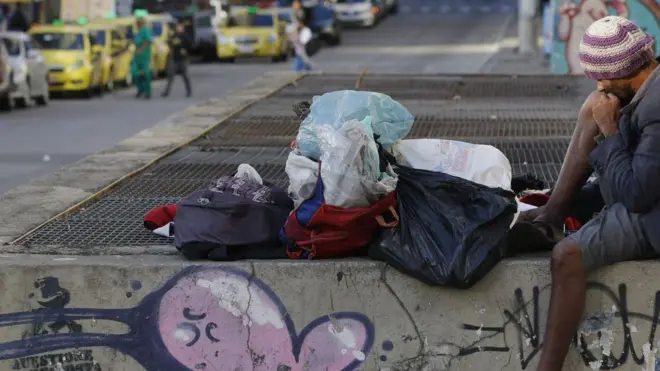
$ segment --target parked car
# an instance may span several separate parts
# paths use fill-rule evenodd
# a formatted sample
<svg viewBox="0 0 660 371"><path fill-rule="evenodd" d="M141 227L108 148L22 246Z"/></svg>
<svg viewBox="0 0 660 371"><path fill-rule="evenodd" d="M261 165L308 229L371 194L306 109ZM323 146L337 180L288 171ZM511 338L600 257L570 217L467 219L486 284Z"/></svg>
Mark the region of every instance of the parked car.
<svg viewBox="0 0 660 371"><path fill-rule="evenodd" d="M12 81L12 71L10 59L6 49L3 43L0 43L0 111L10 111L13 107L13 100L11 97Z"/></svg>
<svg viewBox="0 0 660 371"><path fill-rule="evenodd" d="M101 92L103 87L102 64L102 46L95 44L89 30L83 26L71 25L45 25L31 28L29 32L34 44L41 52L49 69L48 79L50 92L71 92L82 93L86 98L90 98L97 92Z"/></svg>
<svg viewBox="0 0 660 371"><path fill-rule="evenodd" d="M353 25L371 28L386 15L385 3L381 0L336 0L334 7L338 18L341 22L347 25Z"/></svg>
<svg viewBox="0 0 660 371"><path fill-rule="evenodd" d="M152 30L153 44L152 50L156 60L156 69L159 76L166 76L168 65L170 54L170 48L168 44L170 33L175 31L169 27L174 22L174 18L169 14L154 14L147 17L149 23Z"/></svg>
<svg viewBox="0 0 660 371"><path fill-rule="evenodd" d="M331 46L335 46L341 44L342 32L342 23L338 18L333 7L323 1L309 1L289 0L277 0L277 6L283 8L289 7L294 12L298 13L303 19L312 32L317 35L320 40Z"/></svg>
<svg viewBox="0 0 660 371"><path fill-rule="evenodd" d="M39 51L33 47L30 36L22 32L1 32L0 38L5 46L12 72L12 81L13 87L11 95L14 104L19 107L26 107L32 99L39 105L47 105L49 100L48 78L48 68L43 57Z"/></svg>
<svg viewBox="0 0 660 371"><path fill-rule="evenodd" d="M383 0L385 3L385 8L387 13L390 14L397 14L399 11L399 5L398 0Z"/></svg>
<svg viewBox="0 0 660 371"><path fill-rule="evenodd" d="M125 86L130 86L132 83L131 65L135 49L135 47L131 40L126 39L124 31L121 27L108 21L104 20L90 23L87 27L89 28L95 37L95 41L103 47L106 60L104 67L104 76L103 80L106 85L106 90L112 90L116 85Z"/></svg>
<svg viewBox="0 0 660 371"><path fill-rule="evenodd" d="M269 9L252 13L248 11L233 12L229 17L225 26L220 28L218 39L217 55L222 60L234 61L237 57L268 57L274 62L286 61L289 57L290 43L285 31L286 24L279 18L277 9Z"/></svg>

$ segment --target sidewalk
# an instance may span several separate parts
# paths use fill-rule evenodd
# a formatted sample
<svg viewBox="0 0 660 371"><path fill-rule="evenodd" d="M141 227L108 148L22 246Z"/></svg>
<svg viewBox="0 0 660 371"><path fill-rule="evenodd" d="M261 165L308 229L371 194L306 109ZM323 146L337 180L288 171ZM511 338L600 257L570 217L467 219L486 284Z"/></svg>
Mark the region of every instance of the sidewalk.
<svg viewBox="0 0 660 371"><path fill-rule="evenodd" d="M482 69L482 73L521 75L529 75L550 74L550 64L542 55L541 50L542 50L539 37L539 52L535 55L524 55L518 54L517 50L519 42L518 35L518 27L517 20L513 19L503 36L499 44L499 51L495 53L491 59L486 63Z"/></svg>

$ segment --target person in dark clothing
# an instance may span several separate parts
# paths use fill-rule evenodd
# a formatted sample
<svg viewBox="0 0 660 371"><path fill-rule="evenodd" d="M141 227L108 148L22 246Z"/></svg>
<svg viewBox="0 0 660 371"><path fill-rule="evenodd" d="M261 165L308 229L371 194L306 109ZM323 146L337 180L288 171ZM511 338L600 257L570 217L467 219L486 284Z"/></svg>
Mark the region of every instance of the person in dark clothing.
<svg viewBox="0 0 660 371"><path fill-rule="evenodd" d="M170 37L168 42L171 50L170 56L170 60L168 64L167 79L167 84L162 96L166 98L169 94L173 80L176 74L180 74L182 76L186 90L186 96L190 97L192 93L190 80L188 74L188 52L190 48L190 42L187 37L183 23L179 21L176 25L174 33Z"/></svg>
<svg viewBox="0 0 660 371"><path fill-rule="evenodd" d="M660 106L656 103L660 92L660 68L655 56L655 40L629 20L616 16L609 16L592 23L586 31L580 46L580 62L587 78L597 81L597 89L587 98L580 111L577 124L555 187L546 205L521 214L518 224L511 229L512 234L521 222L537 230L540 244L544 239L554 244L551 260L552 288L543 348L537 371L561 371L572 340L577 332L585 307L587 274L597 268L622 261L660 257L660 221ZM562 229L564 219L570 215L570 209L583 202L585 194L598 192L605 206L601 211L576 232L566 237ZM597 183L584 184L593 169L598 177Z"/></svg>

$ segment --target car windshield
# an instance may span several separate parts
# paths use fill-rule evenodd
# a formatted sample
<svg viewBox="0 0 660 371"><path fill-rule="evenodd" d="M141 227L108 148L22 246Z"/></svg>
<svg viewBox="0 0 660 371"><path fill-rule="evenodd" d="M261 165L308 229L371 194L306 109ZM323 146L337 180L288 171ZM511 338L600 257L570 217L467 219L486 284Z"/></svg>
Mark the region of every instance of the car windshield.
<svg viewBox="0 0 660 371"><path fill-rule="evenodd" d="M274 20L272 15L268 14L242 14L231 17L233 22L230 21L230 26L241 27L274 27Z"/></svg>
<svg viewBox="0 0 660 371"><path fill-rule="evenodd" d="M106 45L106 31L104 30L97 30L93 32L93 35L95 39L96 44L104 46Z"/></svg>
<svg viewBox="0 0 660 371"><path fill-rule="evenodd" d="M18 41L7 38L3 38L3 41L7 51L10 56L19 56L20 54L20 45Z"/></svg>
<svg viewBox="0 0 660 371"><path fill-rule="evenodd" d="M162 35L163 31L163 22L159 21L155 21L153 22L152 23L152 36L154 37L158 37Z"/></svg>
<svg viewBox="0 0 660 371"><path fill-rule="evenodd" d="M84 38L82 33L64 33L60 32L58 33L36 33L32 35L32 38L36 47L45 50L84 50Z"/></svg>

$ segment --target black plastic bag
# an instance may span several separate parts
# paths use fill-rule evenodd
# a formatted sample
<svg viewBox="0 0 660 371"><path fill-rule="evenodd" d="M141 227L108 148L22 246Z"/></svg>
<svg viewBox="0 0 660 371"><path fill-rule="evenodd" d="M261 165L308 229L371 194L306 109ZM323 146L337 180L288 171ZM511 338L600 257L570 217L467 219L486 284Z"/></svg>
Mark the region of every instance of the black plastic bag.
<svg viewBox="0 0 660 371"><path fill-rule="evenodd" d="M491 188L447 174L399 166L394 168L399 177L396 191L400 222L398 226L384 231L370 246L369 256L374 259L384 261L402 272L417 278L429 284L465 288L470 287L491 270L494 265L506 255L508 231L518 208L514 194L507 190Z"/></svg>

